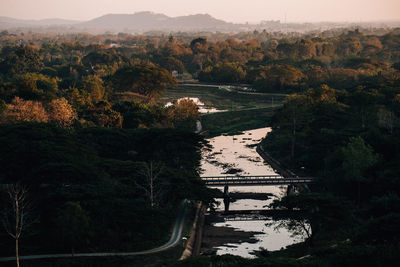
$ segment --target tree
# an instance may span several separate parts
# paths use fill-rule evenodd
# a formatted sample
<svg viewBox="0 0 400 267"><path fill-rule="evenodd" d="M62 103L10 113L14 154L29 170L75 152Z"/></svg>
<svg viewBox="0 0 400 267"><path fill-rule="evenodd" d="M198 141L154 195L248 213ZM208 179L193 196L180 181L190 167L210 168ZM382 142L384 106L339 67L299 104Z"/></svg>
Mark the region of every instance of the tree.
<svg viewBox="0 0 400 267"><path fill-rule="evenodd" d="M15 241L16 263L18 267L20 266L19 259L19 241L23 233L34 221L32 218L31 211L32 207L27 198L28 194L28 190L26 186L18 184L6 185L7 202L6 207L3 213L3 225L6 231Z"/></svg>
<svg viewBox="0 0 400 267"><path fill-rule="evenodd" d="M385 128L392 136L394 128L396 124L399 120L398 118L392 110L389 110L385 108L380 108L378 112L378 122L379 126Z"/></svg>
<svg viewBox="0 0 400 267"><path fill-rule="evenodd" d="M124 101L117 103L112 107L115 111L120 112L123 117L123 128L132 128L130 129L139 128L144 128L153 127L156 123L160 128L167 124L168 126L172 123L168 120L167 112L164 107L158 105L154 105L144 104L137 101Z"/></svg>
<svg viewBox="0 0 400 267"><path fill-rule="evenodd" d="M81 206L79 202L72 202L70 201L65 204L63 208L60 212L56 220L56 223L59 227L61 234L62 240L70 246L72 254L74 254L74 248L82 242L85 236L88 236L89 226L89 218L85 211Z"/></svg>
<svg viewBox="0 0 400 267"><path fill-rule="evenodd" d="M287 229L291 233L291 237L305 237L308 241L312 240L312 235L313 233L310 221L308 218L301 216L293 216L289 219L285 218L280 218L279 220L275 220L271 222L266 224L268 226L274 226L274 230L279 230L281 228Z"/></svg>
<svg viewBox="0 0 400 267"><path fill-rule="evenodd" d="M58 89L58 85L59 79L36 73L25 73L27 74L17 75L17 84L18 96L25 98L23 99L40 100L49 101L57 97Z"/></svg>
<svg viewBox="0 0 400 267"><path fill-rule="evenodd" d="M28 100L24 100L18 97L15 97L10 104L7 105L7 110L3 112L0 118L0 122L4 123L27 122L48 122L49 118L48 115L41 102L34 101Z"/></svg>
<svg viewBox="0 0 400 267"><path fill-rule="evenodd" d="M357 55L362 50L362 46L358 37L348 37L343 39L338 42L337 53L342 56Z"/></svg>
<svg viewBox="0 0 400 267"><path fill-rule="evenodd" d="M173 57L169 57L165 58L163 57L160 63L161 66L171 72L174 71L176 71L181 74L185 71L185 68L183 64L180 60Z"/></svg>
<svg viewBox="0 0 400 267"><path fill-rule="evenodd" d="M394 63L392 67L397 70L400 70L400 62L395 62L397 63Z"/></svg>
<svg viewBox="0 0 400 267"><path fill-rule="evenodd" d="M2 99L0 99L0 117L1 115L1 114L7 110L7 106L6 102Z"/></svg>
<svg viewBox="0 0 400 267"><path fill-rule="evenodd" d="M246 76L246 72L245 72L240 64L236 63L224 62L226 63L218 63L210 69L207 69L199 74L199 80L208 81L219 82L223 82L234 83L242 81L245 77Z"/></svg>
<svg viewBox="0 0 400 267"><path fill-rule="evenodd" d="M40 71L43 66L43 64L40 58L38 51L33 48L29 46L22 46L17 48L13 47L6 47L2 49L2 55L4 59L0 64L0 72L11 74L20 74L28 72L33 72Z"/></svg>
<svg viewBox="0 0 400 267"><path fill-rule="evenodd" d="M298 57L302 59L308 59L316 56L316 49L314 43L310 40L305 40L303 39L297 44L298 48Z"/></svg>
<svg viewBox="0 0 400 267"><path fill-rule="evenodd" d="M310 65L306 70L305 73L307 77L307 84L311 86L317 86L323 83L328 79L328 75L326 70L319 66L314 65Z"/></svg>
<svg viewBox="0 0 400 267"><path fill-rule="evenodd" d="M360 203L361 193L361 183L368 181L365 177L365 171L374 165L378 160L378 155L374 151L372 147L365 143L365 141L359 136L357 137L352 137L346 147L342 147L341 151L343 155L343 159L342 168L344 172L344 176L348 181L357 183L357 197L358 203Z"/></svg>
<svg viewBox="0 0 400 267"><path fill-rule="evenodd" d="M90 96L93 103L96 103L102 100L103 100L105 93L105 88L102 79L96 75L90 75L82 78L82 82L83 90L84 90L89 93Z"/></svg>
<svg viewBox="0 0 400 267"><path fill-rule="evenodd" d="M87 109L92 105L92 101L91 97L88 92L84 90L80 90L76 88L70 88L67 93L67 98L69 102L75 109L79 111Z"/></svg>
<svg viewBox="0 0 400 267"><path fill-rule="evenodd" d="M306 76L299 70L289 65L277 65L265 69L262 74L262 78L255 81L254 86L261 91L280 91L298 87L300 86L302 81Z"/></svg>
<svg viewBox="0 0 400 267"><path fill-rule="evenodd" d="M297 48L296 44L285 41L281 41L277 47L276 48L277 52L279 53L280 57L284 58L295 59L295 58L297 54Z"/></svg>
<svg viewBox="0 0 400 267"><path fill-rule="evenodd" d="M172 105L168 110L168 116L173 123L176 128L194 129L196 121L199 119L198 107L194 101L190 99L180 99L179 101L175 100Z"/></svg>
<svg viewBox="0 0 400 267"><path fill-rule="evenodd" d="M56 123L59 126L64 128L68 128L72 126L73 122L77 119L77 114L75 111L65 98L61 98L59 99L55 99L51 101L48 105L48 108L47 108L49 116L49 120Z"/></svg>
<svg viewBox="0 0 400 267"><path fill-rule="evenodd" d="M111 65L115 62L120 62L121 60L120 56L114 52L115 53L100 51L95 51L90 53L82 58L82 63L87 66L91 68L92 70L96 67L94 66L105 65Z"/></svg>
<svg viewBox="0 0 400 267"><path fill-rule="evenodd" d="M277 210L289 210L291 213L280 213L278 212L272 216L276 222L272 223L278 228L285 227L290 231L292 231L293 236L306 236L309 243L312 244L316 236L333 229L337 231L339 227L348 226L353 219L352 214L353 210L351 204L343 198L338 197L325 193L303 193L296 195L288 195L279 200L276 200L270 204L270 207Z"/></svg>
<svg viewBox="0 0 400 267"><path fill-rule="evenodd" d="M201 52L205 52L205 51L207 48L207 40L206 38L198 37L200 38L193 39L190 44L190 48L191 48L194 54L200 53Z"/></svg>
<svg viewBox="0 0 400 267"><path fill-rule="evenodd" d="M143 178L142 184L135 182L138 187L145 191L146 194L149 199L151 207L157 206L160 197L162 193L162 184L160 181L160 176L164 170L165 167L163 163L150 161L151 162L141 162L139 166L138 174Z"/></svg>
<svg viewBox="0 0 400 267"><path fill-rule="evenodd" d="M367 89L360 87L351 95L352 107L356 109L360 119L360 125L362 129L366 128L370 122L376 120L377 114L377 104L383 99L383 95L378 92L378 90L372 89Z"/></svg>
<svg viewBox="0 0 400 267"><path fill-rule="evenodd" d="M146 97L148 102L156 101L168 87L173 87L177 85L176 79L172 77L170 73L166 70L155 66L147 65L136 65L134 66L122 68L116 71L112 78L113 83L116 91L127 91L139 94Z"/></svg>
<svg viewBox="0 0 400 267"><path fill-rule="evenodd" d="M290 158L294 160L296 149L296 140L299 129L301 129L306 125L310 123L309 116L309 110L311 102L311 98L306 95L300 95L294 94L288 96L284 103L283 109L281 110L280 115L281 124L283 123L287 128L290 133L291 145L290 154Z"/></svg>
<svg viewBox="0 0 400 267"><path fill-rule="evenodd" d="M111 108L111 104L106 101L101 101L95 105L90 109L86 110L84 117L86 119L93 122L97 125L104 127L110 128L115 127L120 128L122 127L123 119L122 115L118 112L114 110Z"/></svg>
<svg viewBox="0 0 400 267"><path fill-rule="evenodd" d="M353 69L337 68L330 68L328 72L329 77L328 82L329 80L329 85L335 88L349 88L355 85L359 78L359 73L358 71Z"/></svg>

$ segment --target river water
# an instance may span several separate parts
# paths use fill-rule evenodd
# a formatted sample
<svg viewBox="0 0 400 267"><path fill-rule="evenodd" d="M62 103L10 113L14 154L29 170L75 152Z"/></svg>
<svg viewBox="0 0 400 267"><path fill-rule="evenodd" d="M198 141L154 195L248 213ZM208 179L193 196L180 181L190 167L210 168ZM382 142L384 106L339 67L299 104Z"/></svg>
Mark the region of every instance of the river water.
<svg viewBox="0 0 400 267"><path fill-rule="evenodd" d="M211 151L203 151L203 157L201 165L202 171L201 176L220 176L227 172L235 172L241 175L273 175L277 173L267 164L263 162L263 160L256 151L256 145L272 130L269 128L262 128L258 129L245 131L241 135L227 136L219 136L208 140L212 146ZM281 228L277 231L273 226L265 226L272 221L266 220L263 221L227 221L220 223L214 223L215 227L228 226L242 231L263 232L254 236L258 242L254 243L227 244L217 248L217 255L227 254L231 254L249 258L256 257L251 253L262 248L270 251L277 250L289 245L303 240L293 238L288 230ZM274 199L282 197L286 192L286 186L229 186L229 192L252 192L274 194L269 200L252 200L248 199L238 200L230 204L229 210L256 210L265 209ZM221 204L216 210L224 210L223 199L217 199Z"/></svg>
<svg viewBox="0 0 400 267"><path fill-rule="evenodd" d="M183 99L188 99L193 101L198 107L198 112L202 114L213 113L223 112L226 110L222 110L209 106L208 106L198 98L196 97L185 97L177 99L178 102L182 100ZM172 102L168 102L163 106L168 107L169 107L173 105L173 103Z"/></svg>

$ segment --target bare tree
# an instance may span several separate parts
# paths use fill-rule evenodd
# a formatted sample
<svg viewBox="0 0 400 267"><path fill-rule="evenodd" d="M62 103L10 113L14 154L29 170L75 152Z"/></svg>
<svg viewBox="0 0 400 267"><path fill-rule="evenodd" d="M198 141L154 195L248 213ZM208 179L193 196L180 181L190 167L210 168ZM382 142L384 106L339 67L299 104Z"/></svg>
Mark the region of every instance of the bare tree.
<svg viewBox="0 0 400 267"><path fill-rule="evenodd" d="M378 121L380 126L383 127L388 130L391 135L393 134L393 130L396 125L396 124L398 121L399 120L392 110L384 109L386 108L381 108L378 113Z"/></svg>
<svg viewBox="0 0 400 267"><path fill-rule="evenodd" d="M309 220L302 218L304 219L292 219L273 221L269 223L266 224L266 226L274 226L274 230L278 231L280 228L287 229L290 233L291 231L291 237L295 238L296 237L306 238L307 241L310 241L312 237L312 229Z"/></svg>
<svg viewBox="0 0 400 267"><path fill-rule="evenodd" d="M17 267L20 267L19 260L19 241L24 230L35 221L32 218L30 212L32 207L27 199L28 191L27 187L23 185L17 184L12 184L5 187L6 191L6 195L8 200L6 204L4 209L2 222L4 227L6 231L11 237L15 239L15 245L16 261Z"/></svg>
<svg viewBox="0 0 400 267"><path fill-rule="evenodd" d="M164 170L164 164L160 162L155 162L151 161L149 162L143 162L141 167L138 172L141 176L145 178L145 183L146 184L142 185L136 182L135 183L138 187L144 190L150 201L151 207L155 206L162 192L162 183L159 181L160 175Z"/></svg>

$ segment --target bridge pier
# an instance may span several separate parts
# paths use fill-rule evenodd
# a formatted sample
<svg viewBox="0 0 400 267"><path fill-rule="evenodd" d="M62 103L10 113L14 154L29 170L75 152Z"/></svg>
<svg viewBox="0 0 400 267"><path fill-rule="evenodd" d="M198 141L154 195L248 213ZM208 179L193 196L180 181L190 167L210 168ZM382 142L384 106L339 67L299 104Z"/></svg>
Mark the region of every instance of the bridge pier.
<svg viewBox="0 0 400 267"><path fill-rule="evenodd" d="M226 214L229 210L230 201L229 190L229 186L226 184L224 187L223 199L224 205L224 210Z"/></svg>
<svg viewBox="0 0 400 267"><path fill-rule="evenodd" d="M229 185L225 184L224 189L224 197L227 196L229 196Z"/></svg>
<svg viewBox="0 0 400 267"><path fill-rule="evenodd" d="M287 188L286 195L289 196L294 195L295 193L296 186L293 184L289 184Z"/></svg>

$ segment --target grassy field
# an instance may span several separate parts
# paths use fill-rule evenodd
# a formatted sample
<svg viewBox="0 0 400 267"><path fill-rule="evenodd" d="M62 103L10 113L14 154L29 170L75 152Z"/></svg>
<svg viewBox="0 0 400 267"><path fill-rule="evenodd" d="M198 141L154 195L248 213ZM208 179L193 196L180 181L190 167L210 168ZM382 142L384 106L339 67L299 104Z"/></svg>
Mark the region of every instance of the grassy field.
<svg viewBox="0 0 400 267"><path fill-rule="evenodd" d="M256 109L274 106L275 107L280 105L286 95L282 94L274 94L252 93L233 91L228 91L217 87L207 86L200 86L202 85L194 86L180 85L176 88L168 89L164 95L162 102L165 103L170 102L176 99L184 97L198 97L205 105L214 107L221 110L227 110L234 111L248 109Z"/></svg>
<svg viewBox="0 0 400 267"><path fill-rule="evenodd" d="M203 130L207 132L209 137L211 137L223 134L236 134L241 131L265 127L268 127L270 124L270 120L274 112L274 108L268 107L270 108L265 108L246 110L232 111L202 115L202 122Z"/></svg>
<svg viewBox="0 0 400 267"><path fill-rule="evenodd" d="M270 126L270 121L275 109L281 106L286 95L282 94L247 93L248 92L229 91L224 89L220 89L216 86L205 85L205 86L198 85L196 86L180 85L178 88L168 89L162 101L165 103L184 97L197 97L207 106L216 108L220 110L224 110L226 112L203 114L201 120L204 131L207 131L209 136L216 136L224 133L231 134L241 131Z"/></svg>

